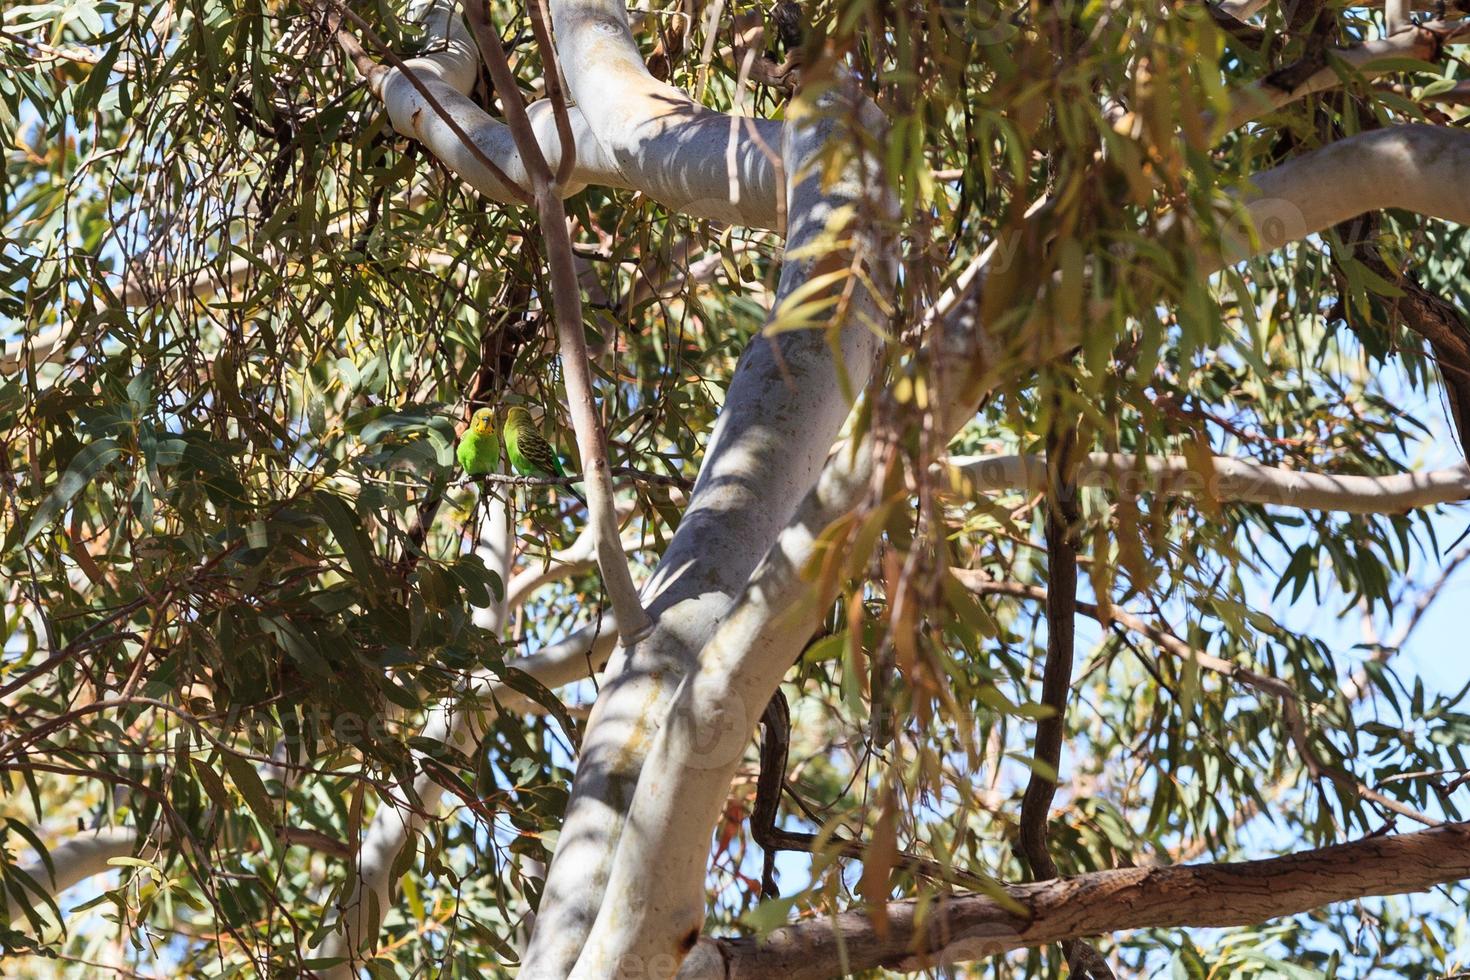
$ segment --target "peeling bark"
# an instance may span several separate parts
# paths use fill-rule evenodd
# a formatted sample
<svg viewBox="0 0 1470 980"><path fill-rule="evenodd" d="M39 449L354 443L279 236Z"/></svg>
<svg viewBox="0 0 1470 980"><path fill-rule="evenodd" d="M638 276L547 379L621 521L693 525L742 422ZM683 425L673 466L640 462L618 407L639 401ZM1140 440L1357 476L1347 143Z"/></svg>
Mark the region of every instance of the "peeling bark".
<svg viewBox="0 0 1470 980"><path fill-rule="evenodd" d="M910 899L888 905L889 934L881 938L866 913L849 912L830 919L813 919L780 929L761 940L705 940L679 976L681 980L749 980L772 977L813 980L837 975L839 961L855 971L880 967L911 971L948 963L973 961L1014 949L1139 928L1212 928L1250 925L1359 897L1403 894L1470 877L1470 824L1461 823L1410 834L1372 838L1272 859L1237 863L1103 871L1035 884L1006 886L1005 894L1025 911L1017 913L988 896L964 895L941 899L927 917L920 914L921 903Z"/></svg>

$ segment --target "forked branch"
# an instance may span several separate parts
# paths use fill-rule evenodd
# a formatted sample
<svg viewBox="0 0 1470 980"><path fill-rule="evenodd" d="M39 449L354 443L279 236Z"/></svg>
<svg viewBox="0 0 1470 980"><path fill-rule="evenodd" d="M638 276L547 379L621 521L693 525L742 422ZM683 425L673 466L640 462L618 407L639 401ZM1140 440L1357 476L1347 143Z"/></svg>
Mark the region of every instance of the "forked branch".
<svg viewBox="0 0 1470 980"><path fill-rule="evenodd" d="M530 176L540 226L544 237L552 288L552 303L570 412L585 478L589 521L595 538L598 566L616 616L621 640L627 646L649 633L653 623L641 604L621 543L605 432L597 413L585 337L574 255L558 185L576 164L565 102L559 85L548 84L562 143L559 172L554 175L543 155L499 39L491 29L484 5L474 0L466 5L470 23L505 111L513 137ZM545 42L542 52L548 79L559 77L554 48ZM533 17L540 39L549 40L541 13Z"/></svg>

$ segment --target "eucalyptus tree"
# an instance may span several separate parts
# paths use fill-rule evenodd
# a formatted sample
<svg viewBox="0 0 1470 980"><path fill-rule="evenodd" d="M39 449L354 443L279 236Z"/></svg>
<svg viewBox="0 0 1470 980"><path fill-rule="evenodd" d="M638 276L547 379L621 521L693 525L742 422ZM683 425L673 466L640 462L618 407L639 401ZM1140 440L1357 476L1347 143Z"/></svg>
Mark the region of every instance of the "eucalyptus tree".
<svg viewBox="0 0 1470 980"><path fill-rule="evenodd" d="M1470 212L1463 3L1198 2L623 4L583 0L531 4L47 0L3 12L3 509L6 633L0 683L7 947L17 970L83 975L100 968L324 976L755 977L947 970L1015 976L1221 970L1243 975L1451 972L1470 857L1461 702L1393 662L1469 552L1447 539L1470 484L1458 447L1470 409L1465 230ZM527 407L569 462L569 477L458 474L454 442L475 410Z"/></svg>

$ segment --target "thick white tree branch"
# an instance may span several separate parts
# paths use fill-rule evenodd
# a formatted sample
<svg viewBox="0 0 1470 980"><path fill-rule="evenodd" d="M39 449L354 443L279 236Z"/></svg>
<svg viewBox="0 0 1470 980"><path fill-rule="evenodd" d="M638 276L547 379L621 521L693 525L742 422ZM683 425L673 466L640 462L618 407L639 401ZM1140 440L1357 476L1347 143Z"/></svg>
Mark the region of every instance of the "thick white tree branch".
<svg viewBox="0 0 1470 980"><path fill-rule="evenodd" d="M672 957L650 975L671 975L700 932L709 831L751 728L831 596L805 574L827 531L859 503L886 448L865 440L825 457L847 411L829 338L814 330L757 339L733 380L687 515L644 596L656 618L655 634L622 653L592 719L576 788L523 977L601 976L633 961ZM861 178L832 189L806 173L813 159L844 130L832 119L773 122L714 114L646 74L620 5L602 0L559 0L552 8L575 105L567 118L578 152L564 194L587 182L635 189L688 214L766 228L782 226L789 192L792 229L778 305L815 277L835 272L805 248L823 242L832 216L850 203L865 207ZM1461 186L1470 158L1470 133L1417 126L1360 134L1258 176L1248 210L1256 235L1239 245L1240 256L1304 237L1368 208L1400 207L1467 223L1470 203ZM467 99L476 55L452 2L433 0L426 8L444 43L408 66L516 188L508 185L479 159L398 69L373 72L368 78L400 131L419 139L454 171L493 199L514 200L532 182L509 130ZM363 841L358 885L347 897L330 949L349 952L372 940L388 897L388 869L420 818L384 803ZM944 352L955 359L942 426L951 429L971 413L994 365L971 309L953 319L968 341ZM866 381L877 343L864 318L877 322L876 304L860 287L838 356L854 391ZM550 686L585 674L588 647L579 640L518 665ZM529 106L529 123L549 167L561 169L560 141L549 102ZM437 715L426 734L457 745L474 735L475 710L445 711ZM652 721L684 680L663 728ZM431 782L419 788L430 810L440 791ZM496 690L492 678L480 677L471 687L482 695ZM82 838L75 866L96 864ZM605 650L608 631L594 634Z"/></svg>
<svg viewBox="0 0 1470 980"><path fill-rule="evenodd" d="M1470 131L1419 124L1412 124L1359 133L1289 160L1252 178L1240 215L1242 227L1237 234L1227 234L1223 252L1206 258L1200 271L1207 273L1262 252L1270 252L1366 212L1395 208L1465 224L1470 223L1470 197L1461 185L1470 163Z"/></svg>
<svg viewBox="0 0 1470 980"><path fill-rule="evenodd" d="M1133 498L1143 493L1202 496L1224 502L1246 502L1350 513L1392 513L1470 499L1470 466L1463 465L1443 470L1385 476L1339 475L1296 471L1228 457L1213 457L1211 473L1202 472L1183 456L1139 457L1131 454L1091 453L1083 458L1075 475L1076 486L1098 488ZM1046 484L1045 456L1033 455L997 455L951 459L951 464L964 492L990 492L1008 489L1040 491Z"/></svg>
<svg viewBox="0 0 1470 980"><path fill-rule="evenodd" d="M696 669L685 680L658 731L638 787L607 887L607 899L572 975L577 980L624 976L671 977L699 938L705 912L704 881L711 830L754 726L795 656L824 613L830 596L803 572L824 530L849 511L868 484L872 473L871 447L866 439L852 452L840 447L796 519L783 534L701 655Z"/></svg>
<svg viewBox="0 0 1470 980"><path fill-rule="evenodd" d="M107 827L75 834L48 850L48 856L55 871L54 877L48 870L46 864L38 859L21 869L54 898L84 879L115 869L108 863L114 858L131 856L138 843L137 831L124 827ZM14 922L23 915L24 908L39 904L40 898L24 902L7 893L7 922Z"/></svg>
<svg viewBox="0 0 1470 980"><path fill-rule="evenodd" d="M778 168L781 122L722 114L701 106L680 90L655 79L646 68L632 35L624 5L603 0L553 0L551 8L558 52L574 100L590 124L596 143L625 182L675 210L753 227L778 228L781 179Z"/></svg>
<svg viewBox="0 0 1470 980"><path fill-rule="evenodd" d="M657 146L658 153L677 151L665 167L646 166L659 180L643 185L630 182L601 147L577 104L571 106L567 117L577 149L576 165L560 192L570 196L589 184L640 190L678 211L754 227L775 228L778 222L777 182L770 160L759 152L761 140L778 140L779 124L768 121L728 117L701 109L697 123L681 129L667 128ZM467 98L476 78L478 54L454 0L428 0L414 4L409 15L424 24L428 34L428 52L404 62L441 108L449 114L482 152L521 190L530 188L530 178L509 128ZM377 67L364 75L370 89L383 103L397 131L419 141L464 182L496 201L513 202L522 191L506 187L397 67ZM195 272L163 287L166 294L200 299L230 290L256 267L253 261L241 258L232 260L221 273ZM526 108L540 148L553 172L562 165L561 148L550 101L541 99ZM120 298L125 307L150 305L160 293L150 274L131 268L125 271ZM71 346L57 346L66 333L60 329L36 340L26 363L52 363L67 359ZM0 353L0 373L10 373L22 364L19 353ZM738 172L733 178L723 169L728 156L737 160ZM714 135L722 126L725 145L715 147ZM345 218L332 227L337 230L348 222ZM703 155L716 150L717 160Z"/></svg>
<svg viewBox="0 0 1470 980"><path fill-rule="evenodd" d="M638 62L638 78L623 71L627 58L611 57L604 63L591 63L584 59L603 56L595 44L591 50L578 38L606 36L610 23L629 31L621 8L599 15L595 3L571 12L572 3L552 5L558 47L574 100L567 115L576 148L576 165L560 193L571 194L590 184L638 190L674 210L699 217L762 228L777 227L777 176L760 143L776 145L780 123L728 116L695 106L685 95L652 79ZM467 96L475 78L476 49L453 0L430 0L417 13L443 45L430 45L429 53L405 62L433 97L509 179L523 189L530 189L530 176L508 127L479 108ZM483 163L397 68L369 74L368 84L384 104L397 131L422 143L443 163L477 190L498 201L518 198ZM553 173L561 164L560 143L550 101L542 99L526 108L538 143ZM584 84L589 75L611 85L600 89Z"/></svg>
<svg viewBox="0 0 1470 980"><path fill-rule="evenodd" d="M601 907L605 907L603 892L625 811L659 719L673 692L725 609L813 482L849 409L840 380L860 391L875 361L879 315L871 297L859 286L846 299L849 312L836 344L820 329L789 330L752 342L734 375L682 522L644 593L656 623L654 635L613 659L585 735L573 792L521 977L566 980ZM841 103L833 94L816 107L800 102L790 110L787 127L712 114L646 74L619 3L558 1L551 4L558 48L572 94L626 180L670 201L699 186L743 202L775 199L763 176L780 171L791 183L787 249L773 319L790 310L783 304L816 275L840 273L854 258L833 248L834 223L859 208L872 213L871 181L851 171L827 188L810 164L851 121L830 117ZM841 108L870 133L881 125L865 103ZM779 166L764 153L780 153L782 131L790 141Z"/></svg>
<svg viewBox="0 0 1470 980"><path fill-rule="evenodd" d="M1385 34L1391 36L1412 27L1412 5L1411 0L1385 0Z"/></svg>
<svg viewBox="0 0 1470 980"><path fill-rule="evenodd" d="M1456 193L1452 177L1462 173L1469 138L1464 133L1419 126L1365 133L1296 159L1255 179L1258 194L1247 208L1262 234L1239 245L1241 254L1263 248L1278 247L1293 238L1308 235L1367 208L1404 207L1465 222L1467 205L1464 196ZM783 563L788 572L810 558L812 542L826 520L844 513L858 498L870 470L870 448L861 448L857 453L843 452L834 457L833 466L804 510L804 519L797 524L772 556L785 555ZM723 522L713 519L719 511L716 501L734 505L728 494L713 495L710 487L733 480L725 489L733 492L740 472L764 472L762 468L744 469L751 460L768 460L782 448L775 432L758 437L760 426L749 416L743 421L722 422L726 448L743 446L742 455L731 452L721 465L734 466L725 477L719 477L720 467L707 468L700 481L704 484L703 507L712 508L706 515L711 533L723 538L713 528ZM773 565L750 595L764 597L766 606L744 605L746 616L731 616L732 621L741 621L748 637L751 630L761 631L762 620L791 622L786 636L761 633L768 647L778 648L802 642L805 634L799 622L781 619L794 602L812 598L804 589L785 590L780 567ZM713 610L723 606L717 589L706 594L686 583L679 596L690 601L680 630L665 637L665 654L683 646L686 652L713 621ZM362 867L386 869L411 828L400 820L394 825L392 808L384 807L370 834L370 845L381 837L381 844L363 850ZM663 566L664 588L670 591L694 562L692 550L700 547L698 535L686 536L682 560ZM741 686L752 709L742 715L751 725L764 704L762 679L751 674ZM567 648L578 652L568 657L548 657L548 662L569 670L568 680L586 670L581 647L574 643ZM748 553L751 539L741 533L750 529L749 512L744 523L737 521L737 537L725 541L740 543L731 554ZM763 385L776 385L780 380L773 358L766 358ZM77 848L77 868L89 868L87 855L98 853L83 844ZM725 642L726 647L739 648L739 630L733 627L727 632L738 639ZM702 869L704 843L698 844L699 859L690 866ZM458 727L446 719L443 728L452 738ZM772 516L761 500L761 516L768 523ZM970 380L984 376L984 370L977 364ZM800 479L787 484L788 494L801 485ZM551 685L558 683L550 674L538 678ZM605 846L616 833L603 834L600 842ZM783 659L767 650L773 665ZM964 415L966 408L955 406L956 418ZM758 405L762 400L753 398L741 404ZM809 454L820 438L804 447ZM673 717L694 718L685 711ZM660 765L663 776L674 772ZM745 371L745 381L750 384L750 373ZM725 662L720 668L727 671L731 665ZM760 357L747 358L759 365ZM387 833L374 834L381 826ZM716 449L722 444L717 433ZM711 453L712 463L720 453ZM731 678L719 682L728 686ZM773 691L776 680L768 682ZM1284 213L1291 221L1280 220ZM609 736L609 746L617 741ZM728 712L723 717L734 720Z"/></svg>
<svg viewBox="0 0 1470 980"><path fill-rule="evenodd" d="M655 740L632 803L601 916L577 966L577 977L592 979L636 970L649 977L671 976L698 939L703 916L702 884L710 835L738 761L757 719L831 600L836 582L819 583L807 569L820 553L828 563L840 557L826 552L843 547L838 523L857 506L887 453L869 434L855 447L840 447L791 524L783 532L700 655L697 669L686 677ZM1470 201L1452 179L1470 160L1470 134L1413 126L1362 134L1293 160L1254 179L1257 195L1245 207L1254 232L1236 243L1232 261L1297 240L1371 208L1398 207L1463 221L1470 217ZM1002 368L1010 372L1023 365L999 363L978 314L973 291L957 299L940 323L933 356L937 432L952 433L968 420ZM1081 340L1077 335L1037 349L1037 357ZM1293 220L1270 225L1284 210Z"/></svg>
<svg viewBox="0 0 1470 980"><path fill-rule="evenodd" d="M727 171L718 181L703 171L715 165L684 149L670 167L687 173L676 181L645 151L641 168L660 182L679 184L668 192L686 201L688 213L711 218L708 207L740 212L727 220L757 227L775 227L778 211L770 159L759 149L774 138L775 123L722 116L694 106L679 92L650 79L653 87L675 93L677 99L667 105L685 106L689 119L700 119L679 137L665 132L661 144L677 144L681 138L706 140L714 129L710 118L721 120L726 138L735 133L733 157L740 164L733 180ZM485 154L522 187L529 187L529 179L509 129L470 101L466 94L474 82L475 50L453 0L432 0L415 8L435 39L427 54L406 62L443 108L450 112ZM494 199L508 202L514 196L490 173L396 67L374 72L369 80L400 132L418 139L467 183ZM1391 36L1334 52L1348 65L1370 77L1381 73L1376 64L1392 65L1393 58L1433 56L1440 39L1463 37L1470 28L1467 21L1435 21ZM629 181L593 134L577 104L569 109L569 121L579 150L571 181L562 191L571 194L588 184L636 188L657 198L653 184ZM1271 110L1342 84L1340 72L1328 66L1290 92L1262 83L1241 91L1224 128L1233 129ZM221 276L196 275L176 288L197 299L228 289L253 268L247 260L235 259ZM553 170L560 164L560 148L549 100L540 100L527 108L537 139ZM40 363L64 360L70 348L56 346L63 333L37 340L31 360ZM150 303L151 287L131 271L121 294L126 306ZM18 354L0 355L0 374L19 367ZM718 184L723 188L714 200L689 196L694 190L706 195ZM718 159L728 162L733 153L720 151ZM672 199L658 198L677 208Z"/></svg>

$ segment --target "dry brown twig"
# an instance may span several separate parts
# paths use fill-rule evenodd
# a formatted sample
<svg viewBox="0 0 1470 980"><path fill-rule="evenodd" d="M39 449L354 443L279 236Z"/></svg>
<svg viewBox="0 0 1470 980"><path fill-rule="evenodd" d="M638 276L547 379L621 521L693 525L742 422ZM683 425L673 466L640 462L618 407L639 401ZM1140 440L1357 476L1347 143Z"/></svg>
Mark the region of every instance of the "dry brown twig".
<svg viewBox="0 0 1470 980"><path fill-rule="evenodd" d="M575 151L555 53L546 25L548 19L538 0L531 18L542 52L561 150L558 172L552 173L533 130L505 53L490 25L485 7L477 1L466 5L468 20L505 111L506 119L532 184L532 195L544 237L552 289L552 303L569 408L584 472L589 520L595 535L598 565L614 611L622 640L626 646L649 634L654 624L642 606L619 539L606 437L596 408L582 317L581 301L573 250L560 190L575 164Z"/></svg>
<svg viewBox="0 0 1470 980"><path fill-rule="evenodd" d="M1368 786L1345 769L1324 759L1311 741L1298 693L1283 680L1254 671L1228 660L1197 650L1166 629L1152 625L1122 607L1111 604L1105 612L1093 604L1077 601L1076 611L1105 625L1112 622L1145 637L1170 654L1279 700L1283 710L1283 727L1313 779L1327 778L1361 798L1427 826L1440 826L1443 822L1425 814ZM993 581L978 570L954 569L953 573L967 589L982 595L1004 595L1046 602L1048 590L1018 583Z"/></svg>

